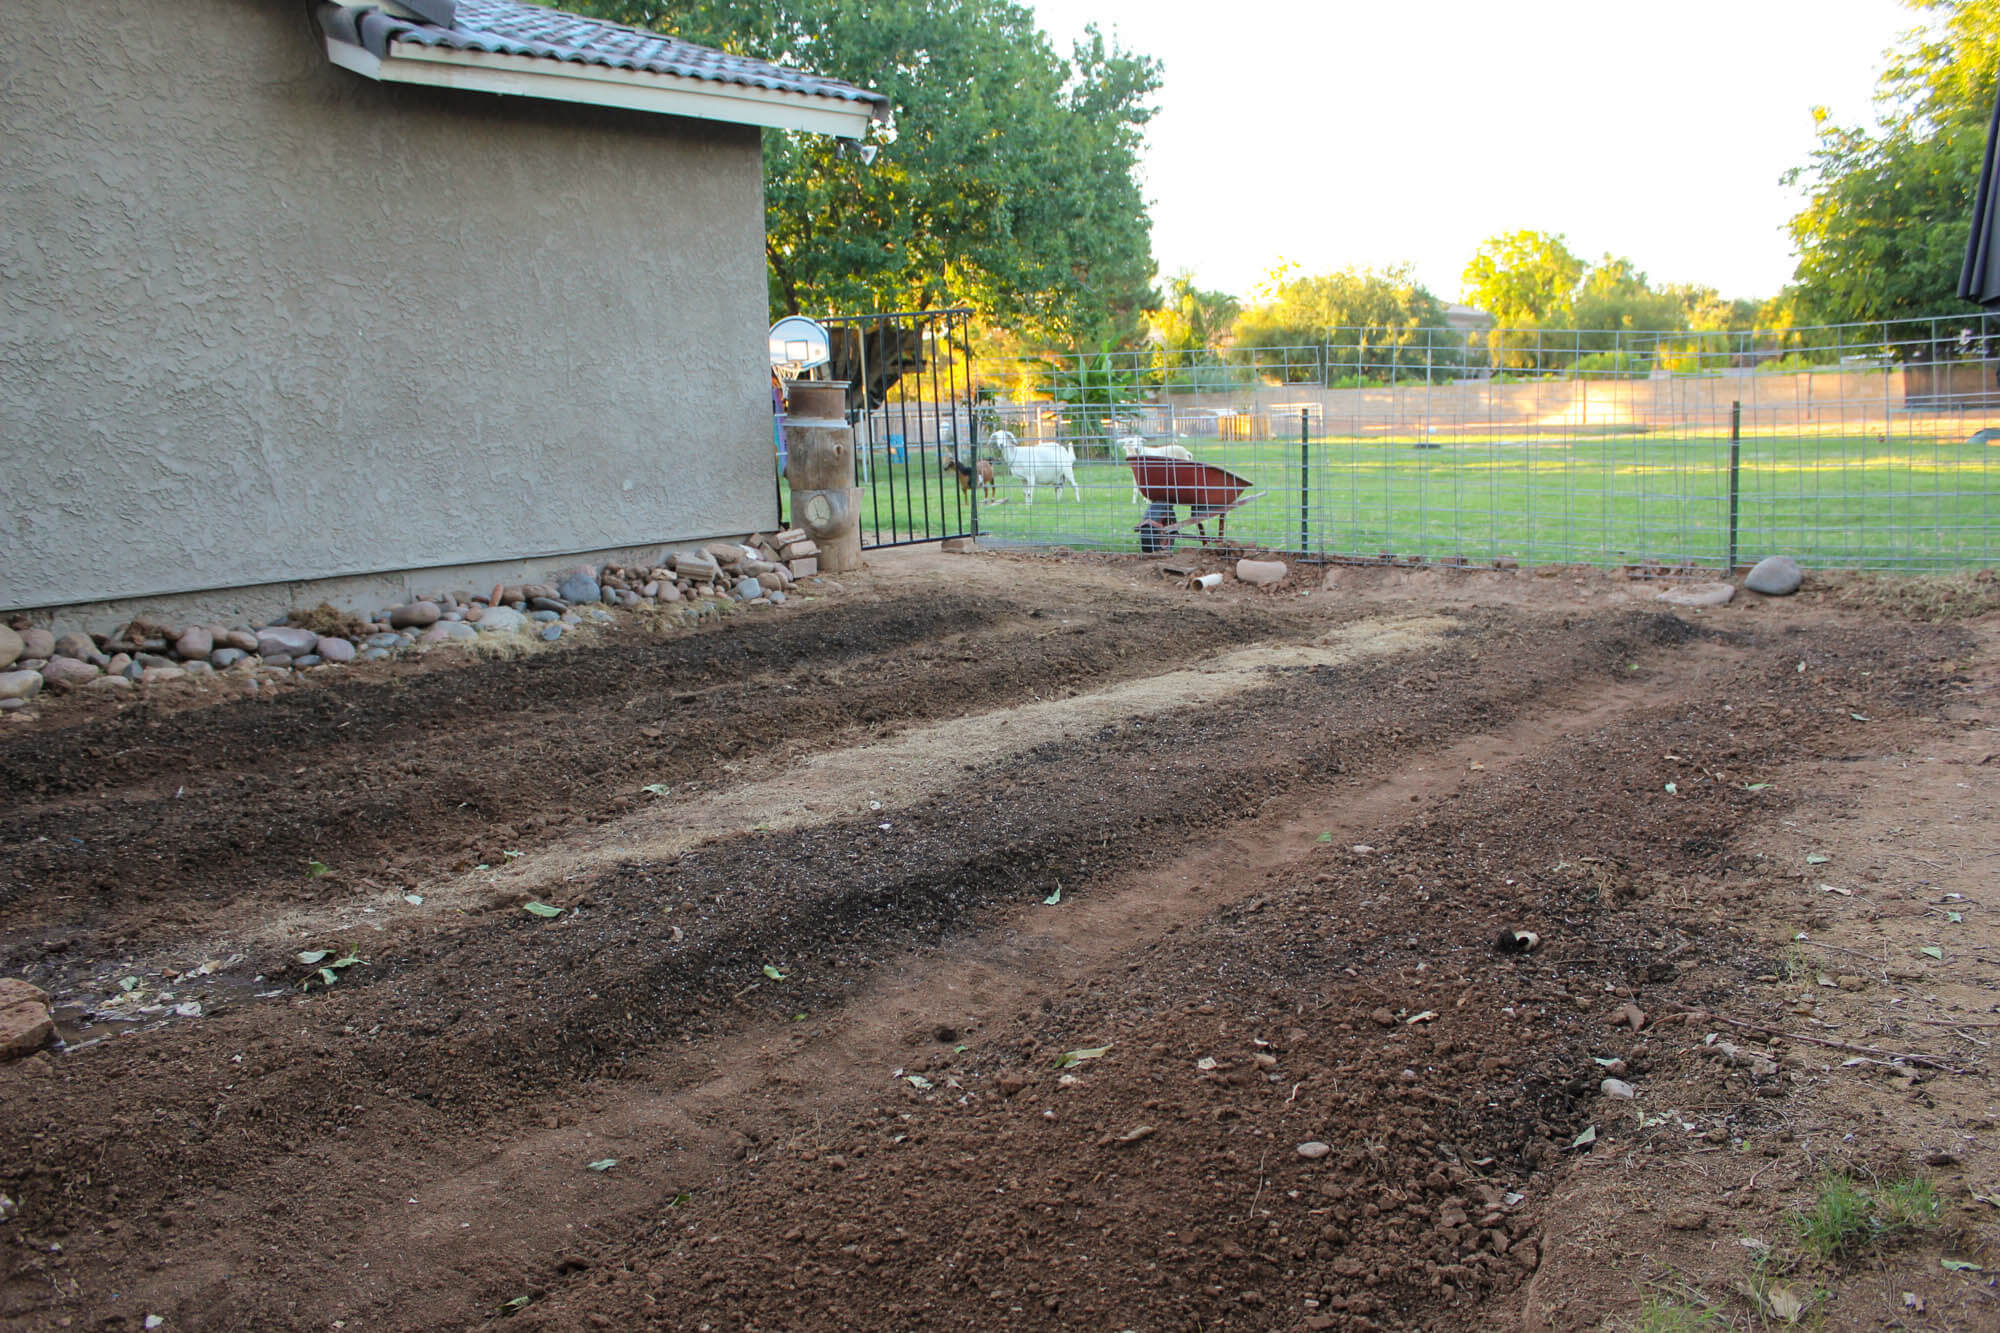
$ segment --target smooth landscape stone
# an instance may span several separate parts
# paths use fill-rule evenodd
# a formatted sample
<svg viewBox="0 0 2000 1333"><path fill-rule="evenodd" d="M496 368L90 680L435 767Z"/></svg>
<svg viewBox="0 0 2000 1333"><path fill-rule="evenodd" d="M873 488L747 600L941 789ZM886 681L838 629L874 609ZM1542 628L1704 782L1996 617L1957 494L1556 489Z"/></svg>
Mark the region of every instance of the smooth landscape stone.
<svg viewBox="0 0 2000 1333"><path fill-rule="evenodd" d="M184 662L181 668L190 676L209 676L214 674L215 669L210 662L203 660Z"/></svg>
<svg viewBox="0 0 2000 1333"><path fill-rule="evenodd" d="M8 667L25 655L26 645L23 636L6 625L0 625L0 670Z"/></svg>
<svg viewBox="0 0 2000 1333"><path fill-rule="evenodd" d="M134 659L141 668L155 668L170 667L178 664L173 659L160 654L146 651L142 651L134 655Z"/></svg>
<svg viewBox="0 0 2000 1333"><path fill-rule="evenodd" d="M237 627L227 630L221 637L221 643L248 653L258 652L259 644L257 635L247 628Z"/></svg>
<svg viewBox="0 0 2000 1333"><path fill-rule="evenodd" d="M428 643L461 642L477 638L478 631L473 627L462 622L450 621L440 621L426 630L418 641Z"/></svg>
<svg viewBox="0 0 2000 1333"><path fill-rule="evenodd" d="M129 654L121 652L114 655L104 662L100 664L105 672L111 674L125 674L133 664L133 659Z"/></svg>
<svg viewBox="0 0 2000 1333"><path fill-rule="evenodd" d="M353 660L357 651L355 645L347 639L333 636L323 636L318 639L316 646L317 655L327 662L342 663Z"/></svg>
<svg viewBox="0 0 2000 1333"><path fill-rule="evenodd" d="M24 647L22 657L45 660L54 655L55 638L50 630L40 627L34 627L22 632Z"/></svg>
<svg viewBox="0 0 2000 1333"><path fill-rule="evenodd" d="M11 712L27 708L29 704L27 700L18 698L0 698L0 712Z"/></svg>
<svg viewBox="0 0 2000 1333"><path fill-rule="evenodd" d="M90 636L79 633L69 633L58 638L53 645L52 657L91 662L101 661L104 656Z"/></svg>
<svg viewBox="0 0 2000 1333"><path fill-rule="evenodd" d="M477 623L479 632L490 634L502 634L518 632L526 619L520 612L507 607L501 606L488 609Z"/></svg>
<svg viewBox="0 0 2000 1333"><path fill-rule="evenodd" d="M1796 592L1802 582L1802 570L1795 560L1787 556L1778 555L1767 557L1754 566L1746 578L1744 586L1755 592L1770 596L1785 596Z"/></svg>
<svg viewBox="0 0 2000 1333"><path fill-rule="evenodd" d="M389 649L382 647L375 647L371 646L361 651L359 655L359 660L366 661L379 661L389 659L392 655Z"/></svg>
<svg viewBox="0 0 2000 1333"><path fill-rule="evenodd" d="M121 668L115 669L107 669L107 674L120 676L136 683L148 668L137 661L131 661Z"/></svg>
<svg viewBox="0 0 2000 1333"><path fill-rule="evenodd" d="M0 699L13 700L24 702L35 697L43 689L44 679L38 672L25 670L0 672Z"/></svg>
<svg viewBox="0 0 2000 1333"><path fill-rule="evenodd" d="M126 676L120 675L103 675L83 683L83 688L100 692L116 692L134 689L135 682Z"/></svg>
<svg viewBox="0 0 2000 1333"><path fill-rule="evenodd" d="M559 614L569 609L566 601L553 597L537 596L529 600L529 605L535 610L553 612Z"/></svg>
<svg viewBox="0 0 2000 1333"><path fill-rule="evenodd" d="M369 636L366 641L367 646L377 648L387 648L395 646L402 641L404 636L391 632L380 632Z"/></svg>
<svg viewBox="0 0 2000 1333"><path fill-rule="evenodd" d="M462 617L467 623L478 623L482 621L488 609L487 604L475 603L463 612Z"/></svg>
<svg viewBox="0 0 2000 1333"><path fill-rule="evenodd" d="M268 653L263 655L261 665L269 668L289 670L294 658L288 653Z"/></svg>
<svg viewBox="0 0 2000 1333"><path fill-rule="evenodd" d="M40 673L48 684L69 687L79 686L98 677L101 673L99 667L94 663L59 654L50 659Z"/></svg>
<svg viewBox="0 0 2000 1333"><path fill-rule="evenodd" d="M163 684L187 679L189 673L184 669L177 666L147 667L142 670L139 678L140 682L148 685Z"/></svg>
<svg viewBox="0 0 2000 1333"><path fill-rule="evenodd" d="M1235 574L1238 580L1257 586L1270 586L1281 582L1286 576L1288 568L1284 561L1262 561L1240 558L1236 563Z"/></svg>
<svg viewBox="0 0 2000 1333"><path fill-rule="evenodd" d="M214 649L209 659L212 666L218 669L226 669L244 660L247 654L243 649L232 646Z"/></svg>
<svg viewBox="0 0 2000 1333"><path fill-rule="evenodd" d="M466 619L464 615L461 611L455 609L449 609L441 612L441 621L462 622Z"/></svg>
<svg viewBox="0 0 2000 1333"><path fill-rule="evenodd" d="M788 594L781 589L777 590L771 590L766 593L767 600L774 604L782 604L788 600Z"/></svg>
<svg viewBox="0 0 2000 1333"><path fill-rule="evenodd" d="M395 608L390 612L388 623L396 629L423 628L436 624L440 620L441 610L435 603L419 601Z"/></svg>
<svg viewBox="0 0 2000 1333"><path fill-rule="evenodd" d="M539 632L541 640L553 642L561 638L563 633L563 627L559 624L550 623L543 626Z"/></svg>
<svg viewBox="0 0 2000 1333"><path fill-rule="evenodd" d="M530 613L529 619L534 622L541 623L554 622L560 618L557 612L549 610L536 610Z"/></svg>
<svg viewBox="0 0 2000 1333"><path fill-rule="evenodd" d="M1681 586L1664 590L1657 595L1655 600L1675 605L1695 607L1713 607L1728 604L1733 598L1735 591L1734 585L1724 582L1708 582Z"/></svg>
<svg viewBox="0 0 2000 1333"><path fill-rule="evenodd" d="M186 630L176 639L175 652L183 659L191 660L208 657L214 648L214 637L207 628L196 626Z"/></svg>
<svg viewBox="0 0 2000 1333"><path fill-rule="evenodd" d="M290 627L268 627L258 632L257 650L268 662L274 655L295 656L311 652L316 645L319 636L307 629Z"/></svg>
<svg viewBox="0 0 2000 1333"><path fill-rule="evenodd" d="M735 596L745 602L759 599L765 594L761 585L754 580L744 580L735 587Z"/></svg>
<svg viewBox="0 0 2000 1333"><path fill-rule="evenodd" d="M320 665L323 660L317 653L309 653L293 658L291 665L299 669Z"/></svg>
<svg viewBox="0 0 2000 1333"><path fill-rule="evenodd" d="M602 591L593 572L585 567L568 572L556 585L556 596L567 602L574 603L595 602L600 600Z"/></svg>

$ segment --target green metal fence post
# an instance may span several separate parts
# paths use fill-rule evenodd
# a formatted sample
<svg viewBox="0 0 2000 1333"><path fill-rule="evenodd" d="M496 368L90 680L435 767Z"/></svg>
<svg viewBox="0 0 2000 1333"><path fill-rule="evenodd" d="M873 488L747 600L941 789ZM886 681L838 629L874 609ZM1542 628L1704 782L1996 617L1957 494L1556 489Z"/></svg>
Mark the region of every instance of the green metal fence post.
<svg viewBox="0 0 2000 1333"><path fill-rule="evenodd" d="M1725 576L1733 576L1737 565L1738 535L1741 402L1732 401L1732 407L1728 486L1728 554Z"/></svg>
<svg viewBox="0 0 2000 1333"><path fill-rule="evenodd" d="M1309 461L1310 444L1309 440L1310 408L1301 408L1300 471L1301 494L1300 499L1300 532L1299 551L1302 556L1309 552L1309 494L1310 490Z"/></svg>

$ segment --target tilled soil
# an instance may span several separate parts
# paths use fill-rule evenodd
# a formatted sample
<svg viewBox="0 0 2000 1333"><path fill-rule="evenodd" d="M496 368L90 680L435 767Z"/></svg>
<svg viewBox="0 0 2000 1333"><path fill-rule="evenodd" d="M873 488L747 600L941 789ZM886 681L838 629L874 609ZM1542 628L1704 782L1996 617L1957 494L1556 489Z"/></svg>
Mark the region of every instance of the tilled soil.
<svg viewBox="0 0 2000 1333"><path fill-rule="evenodd" d="M1519 1316L1546 1254L1549 1192L1589 1156L1624 1150L1625 1130L1598 1114L1606 1069L1639 1083L1689 1061L1682 1028L1776 964L1753 902L1770 871L1743 841L1797 799L1769 773L1842 759L1938 712L1975 642L1966 630L1881 619L1678 617L1644 605L1417 608L1343 596L1189 598L1114 564L961 560L959 581L895 571L802 611L659 638L635 629L582 649L358 678L269 700L239 698L0 731L0 964L64 1000L70 1048L0 1069L0 1188L17 1210L0 1228L0 1316L24 1327L427 1328L463 1326L761 1328L1486 1328ZM1688 1115L1728 1139L1771 1122L1773 1102L1749 1082ZM822 806L774 793L815 771L841 775ZM360 957L327 986L297 954L311 948ZM141 1001L137 1024L101 1017L129 978ZM879 800L848 789L874 756L885 773ZM1503 928L1541 937L1528 953L1495 949Z"/></svg>

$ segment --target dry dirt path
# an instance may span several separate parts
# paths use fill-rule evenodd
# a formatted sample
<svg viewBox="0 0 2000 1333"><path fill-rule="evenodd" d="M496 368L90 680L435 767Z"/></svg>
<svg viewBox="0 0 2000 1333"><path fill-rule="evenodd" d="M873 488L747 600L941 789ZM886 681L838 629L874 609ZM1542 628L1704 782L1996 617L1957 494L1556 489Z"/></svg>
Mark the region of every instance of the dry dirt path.
<svg viewBox="0 0 2000 1333"><path fill-rule="evenodd" d="M1 1233L0 1315L28 1327L82 1326L427 1328L483 1324L513 1300L522 1326L699 1327L1491 1325L1538 1266L1544 1209L1607 1058L1657 1059L1605 1036L1617 990L1701 1002L1727 968L1763 968L1765 942L1698 908L1735 874L1738 832L1788 807L1737 773L1831 757L1766 699L1807 688L1773 665L1805 651L1842 664L1879 660L1868 706L1902 726L1973 643L1950 629L1656 615L1613 587L1507 608L1348 594L1188 599L1128 563L895 560L810 611L656 641L637 634L573 653L384 675L281 699L138 711L1 736L0 942L7 965L84 1000L131 975L204 1011L0 1071L0 1187L20 1208ZM300 993L304 947L362 953L334 987ZM1662 800L1657 757L1708 745L1706 766ZM1547 946L1497 961L1490 937L1502 923L1542 930ZM161 971L241 955L212 976L166 979ZM1058 1072L1054 1054L1109 1043L1109 1052Z"/></svg>

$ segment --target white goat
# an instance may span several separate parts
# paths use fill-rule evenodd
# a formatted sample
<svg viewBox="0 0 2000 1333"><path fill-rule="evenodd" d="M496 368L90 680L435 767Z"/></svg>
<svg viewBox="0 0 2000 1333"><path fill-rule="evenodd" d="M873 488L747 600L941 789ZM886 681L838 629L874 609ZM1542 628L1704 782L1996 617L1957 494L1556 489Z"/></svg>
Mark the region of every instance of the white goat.
<svg viewBox="0 0 2000 1333"><path fill-rule="evenodd" d="M997 430L988 438L1000 451L1009 470L1024 483L1024 503L1032 507L1034 489L1041 484L1055 484L1059 501L1062 486L1068 483L1076 500L1081 501L1080 489L1073 474L1074 450L1066 444L1054 443L1019 446L1014 435L1006 430Z"/></svg>
<svg viewBox="0 0 2000 1333"><path fill-rule="evenodd" d="M1117 442L1126 461L1141 457L1167 458L1192 461L1193 455L1185 447L1175 444L1148 446L1142 437L1134 435L1117 438ZM1135 484L1133 495L1133 503L1141 503L1146 499Z"/></svg>

